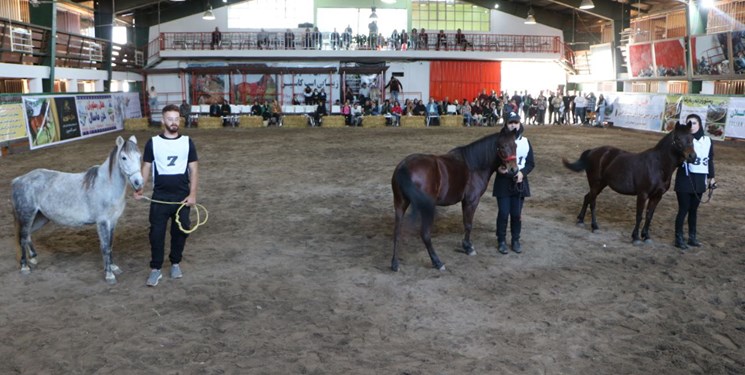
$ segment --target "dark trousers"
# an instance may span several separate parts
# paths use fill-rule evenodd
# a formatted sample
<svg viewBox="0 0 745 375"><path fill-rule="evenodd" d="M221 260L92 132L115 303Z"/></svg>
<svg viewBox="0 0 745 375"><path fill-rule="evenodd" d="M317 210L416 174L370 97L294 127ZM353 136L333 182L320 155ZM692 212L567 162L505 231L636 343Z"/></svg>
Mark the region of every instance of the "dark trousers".
<svg viewBox="0 0 745 375"><path fill-rule="evenodd" d="M151 258L150 267L153 269L161 269L164 259L164 252L166 229L169 219L171 220L171 228L170 226L171 239L170 243L171 247L169 258L171 264L176 264L181 261L186 239L188 235L180 230L175 220L176 216L176 212L180 206L176 204L169 204L151 203L149 216L150 226L150 231L149 236L151 247ZM190 227L190 221L189 217L190 207L184 206L179 213L180 221L183 227L188 230Z"/></svg>
<svg viewBox="0 0 745 375"><path fill-rule="evenodd" d="M496 224L496 231L498 242L506 242L506 234L508 219L509 217L511 233L511 241L516 241L520 239L521 227L521 212L524 201L524 198L519 195L514 195L507 197L497 197L498 208L498 212Z"/></svg>
<svg viewBox="0 0 745 375"><path fill-rule="evenodd" d="M687 215L688 221L689 236L696 236L697 212L703 194L676 192L678 204L678 211L675 223L675 230L676 234L683 234L683 225Z"/></svg>

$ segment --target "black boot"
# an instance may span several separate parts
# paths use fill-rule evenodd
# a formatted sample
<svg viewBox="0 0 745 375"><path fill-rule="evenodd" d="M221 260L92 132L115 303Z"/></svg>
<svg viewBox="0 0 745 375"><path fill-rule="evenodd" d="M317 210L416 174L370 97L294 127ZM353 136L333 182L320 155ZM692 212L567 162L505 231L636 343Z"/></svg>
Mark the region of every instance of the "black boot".
<svg viewBox="0 0 745 375"><path fill-rule="evenodd" d="M700 247L701 245L701 243L697 240L695 232L689 232L689 237L687 243L689 245L695 247Z"/></svg>
<svg viewBox="0 0 745 375"><path fill-rule="evenodd" d="M498 251L502 254L507 254L508 252L508 248L505 241L499 241L498 246Z"/></svg>
<svg viewBox="0 0 745 375"><path fill-rule="evenodd" d="M519 239L513 239L511 243L512 250L516 253L522 253L521 246Z"/></svg>
<svg viewBox="0 0 745 375"><path fill-rule="evenodd" d="M684 239L683 234L679 232L676 232L674 246L683 250L689 249L685 242Z"/></svg>

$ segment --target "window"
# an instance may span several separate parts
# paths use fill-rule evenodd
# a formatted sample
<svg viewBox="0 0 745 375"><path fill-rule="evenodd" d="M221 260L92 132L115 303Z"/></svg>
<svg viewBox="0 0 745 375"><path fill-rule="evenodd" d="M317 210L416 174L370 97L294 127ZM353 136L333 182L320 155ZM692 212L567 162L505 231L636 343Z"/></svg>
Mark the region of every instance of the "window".
<svg viewBox="0 0 745 375"><path fill-rule="evenodd" d="M274 29L297 28L298 24L307 23L313 23L314 5L314 0L250 0L237 4L228 6L228 29L257 29L261 28Z"/></svg>
<svg viewBox="0 0 745 375"><path fill-rule="evenodd" d="M371 8L318 8L318 23L320 31L333 31L334 27L341 34L349 25L352 29L354 34L362 34L367 35L369 31L368 27L371 21L369 17L371 13ZM389 38L394 29L400 32L407 28L407 11L404 9L380 9L376 9L378 32Z"/></svg>
<svg viewBox="0 0 745 375"><path fill-rule="evenodd" d="M490 29L490 10L479 6L457 0L412 0L412 28L419 29L423 27L428 30L439 30L454 31L459 28L464 31L479 32L488 32Z"/></svg>

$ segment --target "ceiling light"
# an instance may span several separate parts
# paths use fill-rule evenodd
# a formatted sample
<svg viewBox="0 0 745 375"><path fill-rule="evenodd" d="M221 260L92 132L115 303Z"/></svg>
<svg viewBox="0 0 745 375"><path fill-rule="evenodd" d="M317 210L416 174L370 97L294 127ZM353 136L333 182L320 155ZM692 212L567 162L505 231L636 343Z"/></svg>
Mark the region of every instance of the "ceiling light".
<svg viewBox="0 0 745 375"><path fill-rule="evenodd" d="M396 0L381 0L381 2L388 4L395 4L396 2Z"/></svg>
<svg viewBox="0 0 745 375"><path fill-rule="evenodd" d="M215 20L215 16L212 9L212 7L210 4L209 8L204 14L202 18L204 19L202 20L207 20L212 21L210 20Z"/></svg>
<svg viewBox="0 0 745 375"><path fill-rule="evenodd" d="M495 3L494 5L494 9L498 9L499 7L499 3Z"/></svg>
<svg viewBox="0 0 745 375"><path fill-rule="evenodd" d="M369 17L372 20L377 20L378 17L376 13L376 9L377 8L373 7L371 8L372 12Z"/></svg>
<svg viewBox="0 0 745 375"><path fill-rule="evenodd" d="M579 9L591 9L595 7L593 1L591 0L582 0L581 5L580 3Z"/></svg>
<svg viewBox="0 0 745 375"><path fill-rule="evenodd" d="M524 24L526 24L531 25L536 24L536 19L535 19L533 10L531 5L528 11L528 14L524 22Z"/></svg>

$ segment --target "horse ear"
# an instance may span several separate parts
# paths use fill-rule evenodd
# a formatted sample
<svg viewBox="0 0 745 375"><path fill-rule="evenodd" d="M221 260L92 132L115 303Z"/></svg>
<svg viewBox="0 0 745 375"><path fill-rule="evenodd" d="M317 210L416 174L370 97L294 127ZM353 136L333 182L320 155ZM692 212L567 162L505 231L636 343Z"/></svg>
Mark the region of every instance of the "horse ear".
<svg viewBox="0 0 745 375"><path fill-rule="evenodd" d="M129 139L129 141L134 142L132 143L137 144L137 140L135 136L133 134Z"/></svg>
<svg viewBox="0 0 745 375"><path fill-rule="evenodd" d="M120 136L118 136L116 140L117 147L121 147L124 143L124 141L122 137Z"/></svg>

